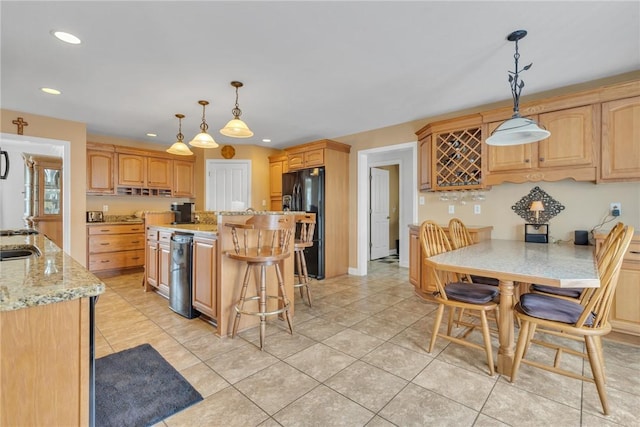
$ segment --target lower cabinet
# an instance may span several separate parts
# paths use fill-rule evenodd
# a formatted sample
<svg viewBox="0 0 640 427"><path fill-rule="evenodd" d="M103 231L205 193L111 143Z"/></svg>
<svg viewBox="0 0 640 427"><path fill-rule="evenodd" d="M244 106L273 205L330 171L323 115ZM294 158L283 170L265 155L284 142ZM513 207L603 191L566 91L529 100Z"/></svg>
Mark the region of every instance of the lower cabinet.
<svg viewBox="0 0 640 427"><path fill-rule="evenodd" d="M143 267L145 262L145 237L143 224L128 225L124 224L93 224L87 226L88 230L87 251L88 255L87 266L90 271L96 273L114 270L119 270Z"/></svg>
<svg viewBox="0 0 640 427"><path fill-rule="evenodd" d="M216 262L217 242L215 239L195 235L193 241L192 274L193 284L192 301L193 307L201 313L212 318L216 318L217 314L216 303L217 305L216 284L217 265Z"/></svg>
<svg viewBox="0 0 640 427"><path fill-rule="evenodd" d="M145 272L146 278L146 285L155 288L161 294L167 297L169 296L170 255L170 243L171 231L160 231L154 228L149 228L146 235L147 239L146 262Z"/></svg>

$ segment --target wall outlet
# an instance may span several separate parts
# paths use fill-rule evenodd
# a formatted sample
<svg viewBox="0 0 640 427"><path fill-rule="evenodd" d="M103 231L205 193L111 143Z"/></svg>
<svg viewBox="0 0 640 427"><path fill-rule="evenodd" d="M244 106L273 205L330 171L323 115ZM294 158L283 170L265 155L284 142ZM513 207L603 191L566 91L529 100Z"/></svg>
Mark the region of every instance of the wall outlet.
<svg viewBox="0 0 640 427"><path fill-rule="evenodd" d="M451 214L455 214L455 205L449 205L448 208L448 213Z"/></svg>
<svg viewBox="0 0 640 427"><path fill-rule="evenodd" d="M263 199L262 202L262 207L266 207L267 203L266 204L266 200Z"/></svg>
<svg viewBox="0 0 640 427"><path fill-rule="evenodd" d="M424 196L419 196L419 205L423 205L425 204L425 200Z"/></svg>
<svg viewBox="0 0 640 427"><path fill-rule="evenodd" d="M612 202L614 203L610 203L610 215L616 217L621 215L621 203L617 202Z"/></svg>
<svg viewBox="0 0 640 427"><path fill-rule="evenodd" d="M108 212L108 207L109 209L108 205L104 204L106 205L103 205L102 210L104 212Z"/></svg>
<svg viewBox="0 0 640 427"><path fill-rule="evenodd" d="M475 205L474 206L474 214L481 214L481 205L477 204Z"/></svg>

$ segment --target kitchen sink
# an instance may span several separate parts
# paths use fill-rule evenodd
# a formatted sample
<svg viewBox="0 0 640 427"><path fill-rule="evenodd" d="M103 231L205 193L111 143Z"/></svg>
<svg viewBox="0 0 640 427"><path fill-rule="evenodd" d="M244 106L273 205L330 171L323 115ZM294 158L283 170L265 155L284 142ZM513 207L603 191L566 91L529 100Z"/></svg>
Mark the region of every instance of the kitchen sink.
<svg viewBox="0 0 640 427"><path fill-rule="evenodd" d="M35 256L40 256L41 254L40 250L36 247L32 245L13 245L11 246L6 246L0 247L0 261L7 261L14 260L23 259Z"/></svg>

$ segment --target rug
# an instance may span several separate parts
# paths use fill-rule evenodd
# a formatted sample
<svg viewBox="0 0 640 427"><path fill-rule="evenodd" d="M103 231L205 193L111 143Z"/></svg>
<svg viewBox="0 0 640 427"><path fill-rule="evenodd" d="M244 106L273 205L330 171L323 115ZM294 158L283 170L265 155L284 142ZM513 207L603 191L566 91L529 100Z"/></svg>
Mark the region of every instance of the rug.
<svg viewBox="0 0 640 427"><path fill-rule="evenodd" d="M96 426L146 426L151 425L189 406L202 400L202 396L148 343L139 346L96 359L95 366L95 398Z"/></svg>

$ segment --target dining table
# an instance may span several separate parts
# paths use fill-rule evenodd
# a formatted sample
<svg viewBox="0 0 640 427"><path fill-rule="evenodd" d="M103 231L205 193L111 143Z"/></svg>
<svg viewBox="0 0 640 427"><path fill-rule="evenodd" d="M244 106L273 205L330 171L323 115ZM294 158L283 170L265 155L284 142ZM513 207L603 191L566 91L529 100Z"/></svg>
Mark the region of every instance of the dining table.
<svg viewBox="0 0 640 427"><path fill-rule="evenodd" d="M493 277L499 280L499 316L498 325L499 345L497 361L497 373L510 376L515 351L514 334L514 308L515 304L514 283L528 284L533 283L564 288L576 288L599 287L600 283L593 246L564 243L534 243L521 241L492 239L426 258L425 262L437 271Z"/></svg>

